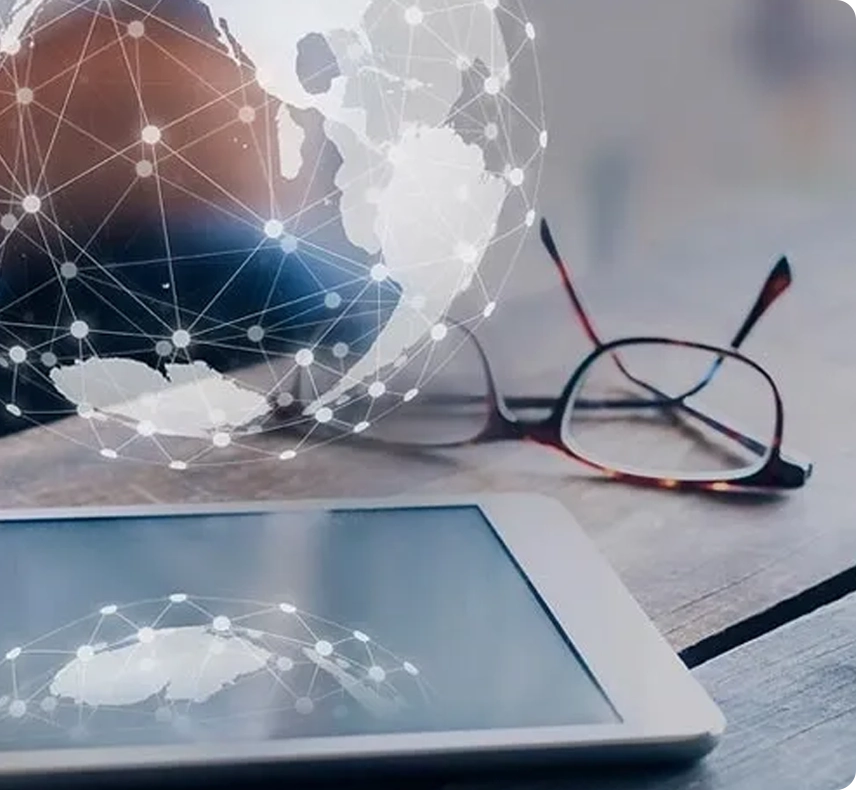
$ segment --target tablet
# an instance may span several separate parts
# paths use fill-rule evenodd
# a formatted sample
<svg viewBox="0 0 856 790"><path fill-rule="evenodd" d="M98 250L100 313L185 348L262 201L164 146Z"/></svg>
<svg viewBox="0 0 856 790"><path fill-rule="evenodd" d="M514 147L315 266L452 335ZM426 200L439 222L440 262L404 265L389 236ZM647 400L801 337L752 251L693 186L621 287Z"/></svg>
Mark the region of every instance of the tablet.
<svg viewBox="0 0 856 790"><path fill-rule="evenodd" d="M327 776L342 770L448 770L610 759L693 759L711 750L724 726L722 715L632 599L565 509L551 500L524 494L456 500L174 507L5 514L0 521L0 783L110 771L180 777L225 769Z"/></svg>

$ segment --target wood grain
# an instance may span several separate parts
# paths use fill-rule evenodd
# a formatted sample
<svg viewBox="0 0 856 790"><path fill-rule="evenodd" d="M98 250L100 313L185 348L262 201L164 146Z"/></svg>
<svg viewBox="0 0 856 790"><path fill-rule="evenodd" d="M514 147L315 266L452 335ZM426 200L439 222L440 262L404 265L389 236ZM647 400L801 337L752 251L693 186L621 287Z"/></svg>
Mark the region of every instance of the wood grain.
<svg viewBox="0 0 856 790"><path fill-rule="evenodd" d="M619 777L588 776L583 780L534 779L530 782L454 786L445 790L697 790L839 790L849 787L856 775L856 597L852 597L711 662L695 672L728 717L728 730L721 744L706 761L684 772L648 774L642 770Z"/></svg>

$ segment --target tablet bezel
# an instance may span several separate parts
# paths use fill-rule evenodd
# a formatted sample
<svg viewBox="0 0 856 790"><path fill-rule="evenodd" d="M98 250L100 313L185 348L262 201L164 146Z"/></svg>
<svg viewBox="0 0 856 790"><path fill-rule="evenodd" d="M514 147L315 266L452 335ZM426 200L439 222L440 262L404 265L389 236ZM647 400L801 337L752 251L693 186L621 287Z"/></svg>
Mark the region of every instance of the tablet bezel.
<svg viewBox="0 0 856 790"><path fill-rule="evenodd" d="M152 770L269 764L289 766L352 764L402 760L424 765L460 757L492 759L498 755L559 755L576 760L597 759L597 755L692 759L702 756L715 746L726 725L721 712L669 646L568 511L555 500L532 494L496 494L465 497L413 497L378 500L325 500L14 511L0 511L0 530L5 522L73 520L118 517L156 517L317 510L391 510L407 508L478 507L599 684L622 720L618 723L597 725L292 739L254 743L86 748L0 753L0 778L19 775L117 770ZM597 607L578 606L580 601L598 601ZM577 558L571 571L570 557Z"/></svg>

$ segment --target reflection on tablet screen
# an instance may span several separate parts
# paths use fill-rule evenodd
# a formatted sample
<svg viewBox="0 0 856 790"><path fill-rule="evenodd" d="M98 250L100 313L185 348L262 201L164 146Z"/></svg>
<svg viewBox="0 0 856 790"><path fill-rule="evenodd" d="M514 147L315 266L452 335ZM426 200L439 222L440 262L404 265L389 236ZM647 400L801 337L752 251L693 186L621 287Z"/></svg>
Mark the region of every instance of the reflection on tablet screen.
<svg viewBox="0 0 856 790"><path fill-rule="evenodd" d="M286 738L290 737L612 723L617 715L580 659L562 635L478 508L441 509L269 513L4 524L0 529L0 750Z"/></svg>

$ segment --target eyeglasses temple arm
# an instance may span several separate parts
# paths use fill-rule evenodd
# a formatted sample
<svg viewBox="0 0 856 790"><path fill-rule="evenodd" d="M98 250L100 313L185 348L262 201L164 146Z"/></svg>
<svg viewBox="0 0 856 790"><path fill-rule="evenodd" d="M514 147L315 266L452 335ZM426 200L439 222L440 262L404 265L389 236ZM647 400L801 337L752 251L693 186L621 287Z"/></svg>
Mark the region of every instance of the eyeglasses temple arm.
<svg viewBox="0 0 856 790"><path fill-rule="evenodd" d="M731 343L731 349L738 350L760 319L785 291L789 288L793 281L792 269L787 258L783 256L776 264L768 276L756 300L740 328Z"/></svg>
<svg viewBox="0 0 856 790"><path fill-rule="evenodd" d="M578 399L574 404L575 409L589 410L606 409L629 409L652 408L671 410L679 410L697 419L710 428L732 439L749 451L758 456L764 456L770 448L761 442L726 425L717 419L700 411L686 404L683 397L671 398L649 386L644 385L661 400L595 401L590 401Z"/></svg>
<svg viewBox="0 0 856 790"><path fill-rule="evenodd" d="M566 292L570 298L578 318L588 338L597 348L601 348L604 344L596 330L590 317L582 302L581 298L572 282L570 269L560 255L549 225L546 220L542 219L540 229L541 240L558 270Z"/></svg>

